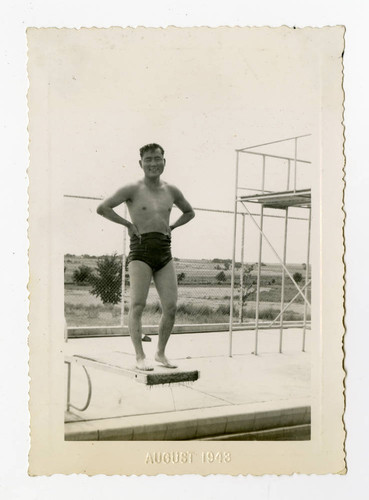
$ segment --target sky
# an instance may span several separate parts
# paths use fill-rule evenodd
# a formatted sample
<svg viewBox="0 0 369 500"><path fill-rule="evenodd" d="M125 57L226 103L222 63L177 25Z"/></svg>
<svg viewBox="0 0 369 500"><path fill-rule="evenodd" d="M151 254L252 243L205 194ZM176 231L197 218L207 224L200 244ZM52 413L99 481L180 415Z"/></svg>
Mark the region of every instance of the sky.
<svg viewBox="0 0 369 500"><path fill-rule="evenodd" d="M304 134L313 134L299 141L298 157L310 161L317 157L319 121L319 60L316 42L311 32L284 28L269 30L231 29L137 29L82 30L46 30L34 32L33 61L36 61L35 78L30 74L31 86L47 81L47 96L51 168L63 171L63 194L105 198L124 184L142 178L138 150L144 143L157 142L164 147L167 162L163 179L179 187L193 207L233 211L234 206L236 149ZM97 201L64 198L64 237L65 253L97 255L123 251L123 228L95 215ZM199 212L194 220L173 232L173 254L180 258L232 258L233 215ZM287 258L291 262L306 261L307 221L290 221ZM239 186L260 189L262 158L256 156L241 154ZM266 168L266 190L285 190L287 164L284 160L269 159ZM250 220L246 224L245 260L257 261L259 239L257 230ZM313 163L298 166L297 188L311 187L318 177L318 165ZM279 253L283 245L283 220L268 219L264 225ZM294 157L294 142L290 142L259 148L260 151ZM264 246L262 261L275 262L276 258L268 247ZM290 212L306 218L306 209ZM237 252L240 253L240 222L238 228ZM173 209L172 220L180 215Z"/></svg>

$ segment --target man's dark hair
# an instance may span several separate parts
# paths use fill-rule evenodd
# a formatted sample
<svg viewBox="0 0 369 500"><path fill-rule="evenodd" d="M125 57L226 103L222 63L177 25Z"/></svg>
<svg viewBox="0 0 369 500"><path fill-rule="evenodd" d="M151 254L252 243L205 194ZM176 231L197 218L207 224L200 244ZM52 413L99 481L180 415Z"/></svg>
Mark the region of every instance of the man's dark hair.
<svg viewBox="0 0 369 500"><path fill-rule="evenodd" d="M154 143L150 143L150 144L145 145L139 149L141 159L145 153L149 151L153 151L157 149L160 149L161 152L164 157L164 149L158 144Z"/></svg>

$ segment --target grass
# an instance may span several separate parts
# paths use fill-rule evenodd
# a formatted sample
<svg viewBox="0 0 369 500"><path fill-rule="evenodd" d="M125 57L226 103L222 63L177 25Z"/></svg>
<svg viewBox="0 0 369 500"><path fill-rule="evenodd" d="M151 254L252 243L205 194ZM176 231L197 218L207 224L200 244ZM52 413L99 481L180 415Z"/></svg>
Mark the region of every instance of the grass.
<svg viewBox="0 0 369 500"><path fill-rule="evenodd" d="M116 326L120 324L121 309L119 305L115 305L91 304L87 305L81 304L70 304L66 303L64 309L65 317L69 326Z"/></svg>
<svg viewBox="0 0 369 500"><path fill-rule="evenodd" d="M120 315L121 313L119 305L97 305L91 304L86 306L82 304L66 304L65 309L65 315L69 326L118 326L120 323ZM191 304L192 303L179 303L177 309L176 324L207 323L225 323L229 322L230 304L220 304L216 306ZM143 319L143 324L158 324L161 314L161 306L159 302L147 304L144 312ZM261 304L259 312L259 319L264 320L272 320L280 313L278 308ZM294 321L303 319L303 314L293 311L287 310L284 314L285 321ZM245 307L244 312L244 319L254 320L255 316L255 307ZM238 318L239 309L236 305L233 310L234 318ZM125 306L125 313L128 314L128 306Z"/></svg>

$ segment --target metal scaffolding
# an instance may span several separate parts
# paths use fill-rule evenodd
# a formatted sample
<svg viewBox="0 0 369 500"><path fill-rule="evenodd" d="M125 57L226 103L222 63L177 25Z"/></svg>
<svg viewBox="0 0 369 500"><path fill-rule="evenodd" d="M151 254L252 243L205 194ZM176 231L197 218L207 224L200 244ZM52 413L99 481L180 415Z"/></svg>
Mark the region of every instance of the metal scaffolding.
<svg viewBox="0 0 369 500"><path fill-rule="evenodd" d="M296 322L284 322L284 313L298 297L302 297L304 304L303 322L297 324L302 327L302 351L305 351L306 330L310 327L310 321L307 321L307 309L311 307L308 298L309 287L311 283L309 270L310 266L311 201L311 188L297 189L297 164L310 164L312 162L297 158L298 144L300 139L310 136L312 134L306 134L235 150L236 152L234 215L230 310L229 337L229 356L232 357L232 343L235 294L236 244L237 218L240 213L239 208L241 203L246 212L241 213L242 219L241 252L240 281L240 308L242 309L244 258L245 218L247 216L259 231L259 244L256 289L255 330L255 342L254 355L258 354L259 329L274 328L278 320L280 333L279 340L279 351L281 354L283 347L283 329L296 326ZM269 322L261 322L259 316L260 304L261 273L263 244L264 240L270 248L281 265L281 302L280 311L276 318ZM300 287L288 269L286 260L287 250L288 221L297 218L289 215L289 207L305 209L308 213L308 217L302 217L298 219L307 221L307 252L304 287ZM261 156L262 162L261 188L239 187L240 158L241 154ZM280 256L267 236L264 229L264 217L282 217L266 213L265 209L284 210L284 234L283 255ZM267 167L267 162L269 158L287 161L286 184L285 191L269 191L265 190ZM258 148L288 142L293 140L294 152L294 157L257 151L253 150ZM285 292L286 278L290 279L296 288L297 294L285 305ZM258 204L260 208L260 213L256 215L250 211L248 204ZM248 191L257 192L257 194L241 194L240 191ZM291 180L292 163L293 165L293 175ZM240 321L242 321L242 313L240 313ZM255 218L259 216L259 222Z"/></svg>

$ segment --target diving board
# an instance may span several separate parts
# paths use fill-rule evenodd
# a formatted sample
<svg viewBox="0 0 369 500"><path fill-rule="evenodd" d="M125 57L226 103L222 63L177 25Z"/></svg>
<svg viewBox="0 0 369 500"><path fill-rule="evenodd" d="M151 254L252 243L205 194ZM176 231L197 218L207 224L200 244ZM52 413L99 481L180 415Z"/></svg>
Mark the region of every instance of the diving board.
<svg viewBox="0 0 369 500"><path fill-rule="evenodd" d="M238 197L238 201L250 203L257 203L261 204L267 208L284 209L288 207L293 207L306 208L311 207L311 189L303 189L299 190L275 192L270 192L253 195L246 195Z"/></svg>
<svg viewBox="0 0 369 500"><path fill-rule="evenodd" d="M90 356L85 356L78 354L64 356L68 369L67 394L67 412L71 407L80 411L85 411L88 407L91 399L92 389L92 383L87 368L92 368L97 369L127 377L135 381L148 386L151 386L198 381L199 375L199 370L184 370L179 368L170 369L160 365L153 365L153 371L145 371L137 369L134 365L135 359L134 357L121 352L116 351L107 353ZM82 367L86 374L88 383L88 394L86 403L82 408L78 408L70 403L71 375L71 369L73 365L78 365Z"/></svg>

